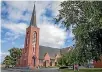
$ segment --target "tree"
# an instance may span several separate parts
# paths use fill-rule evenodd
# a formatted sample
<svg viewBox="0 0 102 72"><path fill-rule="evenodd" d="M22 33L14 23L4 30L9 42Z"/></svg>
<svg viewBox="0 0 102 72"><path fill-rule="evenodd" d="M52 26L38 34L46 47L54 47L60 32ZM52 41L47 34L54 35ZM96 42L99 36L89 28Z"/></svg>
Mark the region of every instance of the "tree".
<svg viewBox="0 0 102 72"><path fill-rule="evenodd" d="M20 57L22 52L21 53L21 49L17 48L10 48L12 49L8 50L10 53L10 55L7 55L4 60L3 63L4 64L8 67L9 67L9 65L15 66L18 58Z"/></svg>
<svg viewBox="0 0 102 72"><path fill-rule="evenodd" d="M3 63L4 65L5 63L6 67L9 67L10 66L12 61L10 56L7 55L4 60Z"/></svg>
<svg viewBox="0 0 102 72"><path fill-rule="evenodd" d="M21 56L21 49L17 48L12 48L9 50L12 62L11 64L15 66L18 58L19 57Z"/></svg>
<svg viewBox="0 0 102 72"><path fill-rule="evenodd" d="M69 66L67 65L72 65L76 63L79 63L78 57L78 53L76 52L79 52L75 49L73 49L68 52L63 54L62 57L61 56L58 60L58 64L62 66L62 65Z"/></svg>
<svg viewBox="0 0 102 72"><path fill-rule="evenodd" d="M62 9L60 11L59 9L59 14L56 18L56 22L58 22L62 20L62 24L64 24L64 25L68 30L71 25L73 28L73 32L75 36L74 40L75 39L76 40L75 44L77 49L79 49L78 56L79 59L77 59L81 62L86 62L92 59L96 60L100 60L99 59L102 53L102 42L98 39L102 39L102 30L101 32L102 28L102 2L100 1L65 1L61 3L61 4Z"/></svg>
<svg viewBox="0 0 102 72"><path fill-rule="evenodd" d="M59 66L63 66L68 65L66 62L66 56L62 55L61 57L57 59L58 63Z"/></svg>

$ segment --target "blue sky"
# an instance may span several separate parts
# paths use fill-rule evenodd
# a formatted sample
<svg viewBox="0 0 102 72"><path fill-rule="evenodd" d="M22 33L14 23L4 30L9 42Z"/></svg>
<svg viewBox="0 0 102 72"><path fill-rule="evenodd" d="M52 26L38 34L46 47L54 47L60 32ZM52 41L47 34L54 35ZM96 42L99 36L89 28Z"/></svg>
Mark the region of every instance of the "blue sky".
<svg viewBox="0 0 102 72"><path fill-rule="evenodd" d="M2 1L1 4L1 59L3 60L6 55L8 55L8 50L13 47L23 48L24 47L25 33L26 29L29 25L30 21L33 8L34 2L28 1ZM71 46L75 43L72 40L74 36L72 33L72 29L71 25L70 28L67 32L65 27L62 27L62 24L59 22L56 26L54 19L52 18L54 18L59 14L58 10L61 9L60 4L60 2L54 1L47 1L39 2L41 1L37 2L36 3L36 11L37 21L37 25L40 29L40 45L48 46L56 48L62 48Z"/></svg>

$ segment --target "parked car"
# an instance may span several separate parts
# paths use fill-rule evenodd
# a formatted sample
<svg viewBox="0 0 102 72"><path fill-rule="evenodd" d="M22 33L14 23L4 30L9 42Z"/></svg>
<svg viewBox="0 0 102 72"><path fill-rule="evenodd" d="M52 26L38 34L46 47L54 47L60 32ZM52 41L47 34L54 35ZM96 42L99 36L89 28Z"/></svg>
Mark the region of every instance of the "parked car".
<svg viewBox="0 0 102 72"><path fill-rule="evenodd" d="M59 69L64 69L69 67L67 66L63 66L59 67Z"/></svg>

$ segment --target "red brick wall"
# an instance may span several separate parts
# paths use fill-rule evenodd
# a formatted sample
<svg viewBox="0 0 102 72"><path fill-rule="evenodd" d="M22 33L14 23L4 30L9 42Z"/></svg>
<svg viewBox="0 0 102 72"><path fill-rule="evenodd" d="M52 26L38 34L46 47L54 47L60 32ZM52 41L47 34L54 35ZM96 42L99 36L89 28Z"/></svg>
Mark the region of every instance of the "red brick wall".
<svg viewBox="0 0 102 72"><path fill-rule="evenodd" d="M94 61L94 67L97 68L102 68L102 61L96 61L98 62Z"/></svg>
<svg viewBox="0 0 102 72"><path fill-rule="evenodd" d="M48 53L46 53L44 57L44 61L46 61L46 67L50 66L50 57Z"/></svg>
<svg viewBox="0 0 102 72"><path fill-rule="evenodd" d="M22 54L20 60L20 65L18 62L19 65L16 66L24 67L28 66L32 68L34 68L34 67L33 63L34 65L32 57L35 56L36 58L36 68L39 64L39 28L31 26L29 26L26 30L26 34L24 48L22 50ZM32 42L33 38L33 32L36 32L36 40L35 53L33 53L33 49L32 46L33 48L32 44L33 40ZM28 44L26 44L27 39L28 37ZM27 34L28 33L30 34Z"/></svg>
<svg viewBox="0 0 102 72"><path fill-rule="evenodd" d="M50 57L48 53L46 53L44 57L44 60L49 60L50 62Z"/></svg>
<svg viewBox="0 0 102 72"><path fill-rule="evenodd" d="M101 62L100 60L96 62L95 60L93 63L94 67L97 68L102 68L102 55L101 57Z"/></svg>
<svg viewBox="0 0 102 72"><path fill-rule="evenodd" d="M36 60L36 66L38 66L39 62L39 28L38 28L31 26L26 30L30 32L30 40L29 38L30 42L29 40L28 53L28 64L31 66L33 66L32 60L33 54L32 42L33 38L32 40L33 36L33 35L34 30L37 34L37 38L35 39L37 39L36 43L36 47L34 48L36 48L35 52Z"/></svg>

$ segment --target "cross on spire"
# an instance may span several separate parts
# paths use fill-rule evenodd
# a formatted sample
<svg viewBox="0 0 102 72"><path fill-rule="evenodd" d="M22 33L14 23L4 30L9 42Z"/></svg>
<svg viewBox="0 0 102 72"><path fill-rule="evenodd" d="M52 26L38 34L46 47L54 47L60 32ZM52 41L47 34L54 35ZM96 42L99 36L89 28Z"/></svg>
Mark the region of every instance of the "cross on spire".
<svg viewBox="0 0 102 72"><path fill-rule="evenodd" d="M30 23L30 27L31 26L37 27L36 22L36 12L35 7L35 3L34 1L34 6L32 15Z"/></svg>

